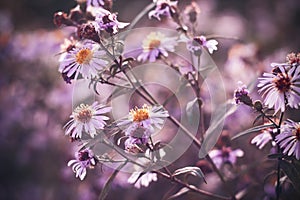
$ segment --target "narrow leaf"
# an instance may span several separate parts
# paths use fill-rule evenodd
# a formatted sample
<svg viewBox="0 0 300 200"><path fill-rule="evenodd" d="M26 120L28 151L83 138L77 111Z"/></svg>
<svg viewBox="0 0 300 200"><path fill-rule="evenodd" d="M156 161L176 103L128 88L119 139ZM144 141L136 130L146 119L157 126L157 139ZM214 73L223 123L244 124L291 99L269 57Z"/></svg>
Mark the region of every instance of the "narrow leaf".
<svg viewBox="0 0 300 200"><path fill-rule="evenodd" d="M200 119L199 110L198 98L196 98L191 101L187 103L186 108L186 112L188 121L190 124L194 124L198 122L199 122Z"/></svg>
<svg viewBox="0 0 300 200"><path fill-rule="evenodd" d="M100 200L104 200L106 198L111 187L111 185L113 182L113 181L118 173L127 163L128 162L125 162L122 164L114 171L105 184L100 194L98 199Z"/></svg>
<svg viewBox="0 0 300 200"><path fill-rule="evenodd" d="M300 192L300 174L297 170L295 166L291 163L288 162L284 160L281 160L280 162L280 166L281 168L290 180L292 183L296 191Z"/></svg>
<svg viewBox="0 0 300 200"><path fill-rule="evenodd" d="M250 128L238 134L231 138L233 140L234 140L240 137L251 133L260 131L264 129L272 127L274 128L276 127L272 124L267 124L265 125L261 125Z"/></svg>
<svg viewBox="0 0 300 200"><path fill-rule="evenodd" d="M191 191L189 190L191 189L184 187L182 188L177 192L173 195L168 198L169 199L173 199L182 195L188 192L189 191Z"/></svg>
<svg viewBox="0 0 300 200"><path fill-rule="evenodd" d="M204 179L204 180L206 184L205 176L201 169L198 167L193 167L189 166L187 167L181 168L176 170L173 174L173 176L177 176L183 174L190 174L194 176L197 176Z"/></svg>

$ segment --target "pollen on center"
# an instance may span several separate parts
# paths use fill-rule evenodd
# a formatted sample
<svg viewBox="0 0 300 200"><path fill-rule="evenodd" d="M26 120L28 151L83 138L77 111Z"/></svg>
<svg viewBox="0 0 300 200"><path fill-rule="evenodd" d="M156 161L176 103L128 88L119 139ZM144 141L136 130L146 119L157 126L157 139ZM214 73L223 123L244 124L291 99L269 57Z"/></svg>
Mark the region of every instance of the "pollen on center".
<svg viewBox="0 0 300 200"><path fill-rule="evenodd" d="M76 55L76 62L80 64L88 64L92 58L93 54L93 52L89 49L81 49Z"/></svg>
<svg viewBox="0 0 300 200"><path fill-rule="evenodd" d="M132 115L133 119L133 121L138 122L140 122L144 120L149 119L149 107L144 105L142 108L137 108L130 110L130 114Z"/></svg>

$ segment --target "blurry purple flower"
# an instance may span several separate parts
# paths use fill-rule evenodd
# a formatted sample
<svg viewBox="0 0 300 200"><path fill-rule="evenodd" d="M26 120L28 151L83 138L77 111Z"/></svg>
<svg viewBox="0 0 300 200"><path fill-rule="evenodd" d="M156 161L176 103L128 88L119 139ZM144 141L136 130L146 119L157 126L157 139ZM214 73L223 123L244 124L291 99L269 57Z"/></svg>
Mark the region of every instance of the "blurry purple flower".
<svg viewBox="0 0 300 200"><path fill-rule="evenodd" d="M128 183L133 184L134 184L134 187L138 188L138 189L142 187L142 186L146 187L150 186L149 185L152 181L156 181L158 180L157 175L156 173L148 172L147 172L143 174L139 172L133 172L131 176L128 179Z"/></svg>
<svg viewBox="0 0 300 200"><path fill-rule="evenodd" d="M168 55L168 51L170 52L174 52L177 41L175 37L167 37L163 34L159 32L151 32L143 42L143 51L137 58L138 61L146 62L144 61L148 60L151 62L155 62L155 61L161 54L165 57L169 56Z"/></svg>
<svg viewBox="0 0 300 200"><path fill-rule="evenodd" d="M111 111L111 107L106 107L102 105L98 104L98 102L95 102L91 105L82 104L75 108L75 109L70 117L72 119L65 125L66 129L66 135L70 135L72 138L77 139L82 137L82 132L84 131L88 134L93 138L97 133L96 132L97 129L103 129L106 124L105 120L107 120L110 118L101 114L103 114Z"/></svg>
<svg viewBox="0 0 300 200"><path fill-rule="evenodd" d="M144 145L148 142L150 135L146 134L143 134L143 135L139 137L135 137L129 136L125 141L124 146L125 144L125 149L127 152L134 153L140 153L144 151L138 146L140 145Z"/></svg>
<svg viewBox="0 0 300 200"><path fill-rule="evenodd" d="M222 147L222 149L215 149L210 151L209 154L209 155L217 167L218 168L220 169L221 168L223 164L232 164L232 165L236 163L237 157L241 157L245 154L244 153L241 149L232 150L231 147Z"/></svg>
<svg viewBox="0 0 300 200"><path fill-rule="evenodd" d="M90 6L99 7L104 5L104 0L87 0L87 5Z"/></svg>
<svg viewBox="0 0 300 200"><path fill-rule="evenodd" d="M195 53L196 55L200 55L202 50L202 47L206 47L208 50L211 55L215 49L216 51L217 49L218 42L217 41L213 39L211 40L207 40L205 36L194 37L193 39L188 38L184 35L181 35L180 41L181 40L182 42L186 42L187 49L191 52Z"/></svg>
<svg viewBox="0 0 300 200"><path fill-rule="evenodd" d="M82 180L85 178L87 171L86 169L89 168L93 168L96 164L96 160L93 152L89 149L86 149L75 153L75 158L77 159L70 160L67 165L72 167L73 172L76 174L76 178L79 177L81 181Z"/></svg>
<svg viewBox="0 0 300 200"><path fill-rule="evenodd" d="M81 73L83 77L87 79L92 77L93 76L97 76L98 71L105 69L103 68L109 63L101 58L105 55L105 51L101 50L99 50L99 46L95 43L90 42L86 42L86 43L79 47L77 46L72 49L69 51L62 54L59 60L60 64L59 68L59 72L60 72L70 78L71 76L72 78L75 74L75 79L78 73Z"/></svg>
<svg viewBox="0 0 300 200"><path fill-rule="evenodd" d="M291 120L287 119L289 120L286 120L284 125L282 125L280 134L277 135L275 140L278 145L283 149L283 153L289 155L287 156L295 155L296 159L300 160L300 124L299 122L295 122Z"/></svg>
<svg viewBox="0 0 300 200"><path fill-rule="evenodd" d="M142 108L137 108L130 110L130 112L127 118L120 121L117 125L119 126L123 126L127 127L125 131L125 135L128 136L137 137L143 139L143 140L148 138L154 131L154 126L160 130L161 126L164 122L164 118L168 117L169 115L167 111L161 106L155 106L151 107L144 104Z"/></svg>
<svg viewBox="0 0 300 200"><path fill-rule="evenodd" d="M95 17L95 22L98 23L100 30L104 30L109 33L112 34L116 34L120 28L121 29L122 29L129 25L129 23L120 22L117 20L117 16L116 14L102 8L98 8L96 9L92 9L92 13L94 13Z"/></svg>
<svg viewBox="0 0 300 200"><path fill-rule="evenodd" d="M148 15L150 19L151 18L154 17L158 19L159 20L161 20L160 16L172 17L177 11L177 1L163 0L154 0L152 1L156 4L156 8L154 10L150 11Z"/></svg>
<svg viewBox="0 0 300 200"><path fill-rule="evenodd" d="M264 130L263 132L256 136L251 140L251 144L255 144L259 149L261 149L270 141L272 141L272 137L271 133L276 132L277 129L267 129L269 130Z"/></svg>
<svg viewBox="0 0 300 200"><path fill-rule="evenodd" d="M248 94L249 94L249 90L248 90L246 85L245 85L241 82L239 80L238 84L238 86L239 84L238 89L237 88L234 92L234 99L236 104L243 103L247 105L252 106L252 101Z"/></svg>
<svg viewBox="0 0 300 200"><path fill-rule="evenodd" d="M295 66L300 65L300 53L291 53L287 55L286 59L288 63L289 64Z"/></svg>
<svg viewBox="0 0 300 200"><path fill-rule="evenodd" d="M263 97L265 96L264 103L270 108L274 108L277 113L280 109L282 113L286 110L286 105L288 105L292 108L298 108L300 101L300 76L299 71L300 73L300 67L293 67L289 69L282 66L277 66L279 67L274 68L272 73L264 73L263 75L264 77L259 78L260 82L257 86L260 88L259 91L261 94L263 91Z"/></svg>

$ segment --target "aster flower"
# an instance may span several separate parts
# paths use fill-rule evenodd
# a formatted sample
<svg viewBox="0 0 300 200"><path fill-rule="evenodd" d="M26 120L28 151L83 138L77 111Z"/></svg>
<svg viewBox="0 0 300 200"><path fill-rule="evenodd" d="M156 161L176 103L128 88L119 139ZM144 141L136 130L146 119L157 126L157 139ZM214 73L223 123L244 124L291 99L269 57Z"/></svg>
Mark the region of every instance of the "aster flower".
<svg viewBox="0 0 300 200"><path fill-rule="evenodd" d="M275 142L283 149L283 153L289 155L287 156L295 155L296 159L300 160L300 124L299 122L295 122L289 119L285 121L284 125L282 125L280 134L277 135L275 139Z"/></svg>
<svg viewBox="0 0 300 200"><path fill-rule="evenodd" d="M238 157L242 157L244 154L244 152L240 149L232 150L231 147L222 147L222 149L214 149L209 152L209 155L217 167L217 168L221 168L223 164L230 164L234 165L236 162Z"/></svg>
<svg viewBox="0 0 300 200"><path fill-rule="evenodd" d="M80 73L83 77L87 79L97 75L98 72L104 69L104 68L108 63L107 61L102 59L101 57L105 56L105 51L101 50L99 50L99 46L95 43L90 42L86 42L85 44L78 46L74 46L71 50L66 52L62 54L59 60L60 64L59 68L59 72L70 78L76 76L76 74Z"/></svg>
<svg viewBox="0 0 300 200"><path fill-rule="evenodd" d="M149 185L152 181L156 181L158 180L157 175L156 173L149 172L143 173L137 172L133 172L131 176L129 178L127 183L134 184L134 187L138 188L138 189L142 187L142 186L146 187L150 186Z"/></svg>
<svg viewBox="0 0 300 200"><path fill-rule="evenodd" d="M271 133L276 133L277 129L267 129L269 130L265 130L261 133L256 136L251 140L251 144L255 144L259 149L262 149L267 143L273 139Z"/></svg>
<svg viewBox="0 0 300 200"><path fill-rule="evenodd" d="M98 102L94 102L92 105L82 104L75 108L75 109L70 117L72 119L65 125L66 129L65 135L69 135L73 138L77 139L82 137L82 132L84 131L92 137L93 137L97 134L95 130L103 129L106 124L105 120L109 120L109 117L102 115L103 114L111 111L111 107L106 107L102 105L98 104Z"/></svg>
<svg viewBox="0 0 300 200"><path fill-rule="evenodd" d="M264 102L270 108L274 108L277 113L280 109L283 113L286 108L286 104L292 108L298 108L300 101L300 74L299 76L300 68L293 67L289 69L282 66L279 66L273 69L273 73L264 73L262 78L259 78L260 81L258 85L260 93L263 93L263 97L265 97Z"/></svg>
<svg viewBox="0 0 300 200"><path fill-rule="evenodd" d="M151 62L154 62L161 54L165 57L169 56L168 55L168 51L170 52L174 52L177 42L175 37L168 37L163 34L159 32L151 32L143 42L143 51L137 58L138 61L146 62L144 61L148 60Z"/></svg>
<svg viewBox="0 0 300 200"><path fill-rule="evenodd" d="M120 121L117 125L120 126L125 126L125 135L133 137L142 139L142 140L146 141L155 130L155 126L159 130L164 122L164 118L168 117L168 111L164 110L162 106L158 106L156 105L152 107L152 106L143 105L142 108L137 108L131 109L127 118Z"/></svg>
<svg viewBox="0 0 300 200"><path fill-rule="evenodd" d="M86 149L75 153L75 158L77 159L70 160L67 165L72 167L73 172L76 174L76 178L80 178L80 180L83 180L85 178L87 171L86 169L88 168L92 168L96 165L97 161L96 160L93 152L89 149Z"/></svg>
<svg viewBox="0 0 300 200"><path fill-rule="evenodd" d="M122 29L126 27L130 23L120 22L117 20L117 16L116 14L102 8L98 8L96 9L92 9L91 11L95 16L95 21L99 26L100 30L104 30L109 33L112 34L116 34L120 28L121 29Z"/></svg>
<svg viewBox="0 0 300 200"><path fill-rule="evenodd" d="M214 50L218 50L217 49L218 42L217 41L213 39L211 40L207 40L205 36L198 36L191 39L186 36L187 35L182 34L179 41L181 42L185 42L188 50L196 55L201 55L203 46L204 47L207 48L210 54L212 54Z"/></svg>
<svg viewBox="0 0 300 200"><path fill-rule="evenodd" d="M153 0L156 6L156 8L148 13L148 17L150 18L154 17L158 19L159 20L161 20L160 16L172 17L177 11L177 1L163 0Z"/></svg>
<svg viewBox="0 0 300 200"><path fill-rule="evenodd" d="M236 104L243 103L247 105L251 106L253 105L252 100L249 96L249 90L248 90L246 85L245 85L241 82L239 80L238 84L238 86L239 84L238 89L237 88L234 92L234 99Z"/></svg>

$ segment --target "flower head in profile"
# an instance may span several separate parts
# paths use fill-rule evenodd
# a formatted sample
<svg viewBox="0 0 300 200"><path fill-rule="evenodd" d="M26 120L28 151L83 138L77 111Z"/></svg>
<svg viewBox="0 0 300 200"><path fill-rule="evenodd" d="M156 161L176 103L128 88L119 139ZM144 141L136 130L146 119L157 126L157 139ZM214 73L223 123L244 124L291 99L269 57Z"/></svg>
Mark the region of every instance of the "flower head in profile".
<svg viewBox="0 0 300 200"><path fill-rule="evenodd" d="M256 136L251 140L251 144L255 144L259 149L262 149L268 142L272 141L273 137L272 139L272 134L276 133L277 129L267 129L269 130L265 130L261 133Z"/></svg>
<svg viewBox="0 0 300 200"><path fill-rule="evenodd" d="M96 9L92 9L92 13L94 13L95 17L95 21L99 26L100 30L103 30L109 33L110 34L116 34L120 28L121 29L122 29L129 25L129 23L121 22L120 23L117 19L117 15L116 14L102 8L98 8Z"/></svg>
<svg viewBox="0 0 300 200"><path fill-rule="evenodd" d="M83 180L85 177L87 172L87 168L92 168L96 165L97 161L92 150L88 149L86 149L75 153L75 159L69 161L67 165L72 167L73 172L76 174L76 178L80 178L80 180Z"/></svg>
<svg viewBox="0 0 300 200"><path fill-rule="evenodd" d="M143 51L137 58L138 61L140 61L144 62L148 60L151 62L155 62L157 58L159 58L162 54L162 56L167 57L168 56L168 52L174 52L177 42L175 37L168 37L165 35L159 32L151 32L143 42Z"/></svg>
<svg viewBox="0 0 300 200"><path fill-rule="evenodd" d="M280 109L283 113L286 108L286 104L292 108L298 108L300 101L300 76L299 71L300 73L300 68L298 67L285 68L284 66L278 66L274 68L272 73L264 73L263 75L264 77L259 78L259 83L257 86L260 88L259 91L263 95L264 99L264 103L270 108L274 108L277 113Z"/></svg>
<svg viewBox="0 0 300 200"><path fill-rule="evenodd" d="M124 126L126 127L125 131L125 135L127 136L138 137L138 138L149 137L155 131L155 127L159 129L160 129L162 125L164 122L165 118L169 116L168 111L164 110L162 106L158 106L156 105L152 107L145 104L141 108L137 108L131 109L127 118L123 120L122 120L116 125L120 126Z"/></svg>
<svg viewBox="0 0 300 200"><path fill-rule="evenodd" d="M154 17L158 19L159 20L161 20L161 16L172 17L177 11L177 1L163 0L153 0L154 4L155 2L156 8L154 10L150 11L148 15L150 19L151 18Z"/></svg>
<svg viewBox="0 0 300 200"><path fill-rule="evenodd" d="M103 114L111 111L111 107L106 107L102 105L98 104L98 102L94 102L92 105L82 104L75 108L75 109L70 117L72 119L65 125L66 129L65 135L70 135L70 136L75 139L80 139L82 136L82 132L86 132L88 134L92 137L93 137L97 134L95 130L103 129L106 124L105 120L109 120L109 117L103 115Z"/></svg>
<svg viewBox="0 0 300 200"><path fill-rule="evenodd" d="M300 124L299 122L295 122L291 120L287 120L281 128L280 134L277 135L275 139L276 143L283 149L283 153L289 155L287 156L295 155L296 159L300 160Z"/></svg>
<svg viewBox="0 0 300 200"><path fill-rule="evenodd" d="M142 186L146 187L150 186L149 185L152 181L156 181L158 180L157 175L156 173L150 172L143 173L137 172L133 172L131 176L129 178L127 183L134 184L134 187L138 188L138 189L142 187Z"/></svg>
<svg viewBox="0 0 300 200"><path fill-rule="evenodd" d="M188 50L198 56L200 56L202 52L202 48L204 47L208 49L209 53L212 54L214 50L218 50L217 49L218 42L217 41L213 39L209 40L204 36L199 36L192 38L193 39L187 37L186 35L182 34L180 37L180 42L185 42Z"/></svg>
<svg viewBox="0 0 300 200"><path fill-rule="evenodd" d="M243 103L247 105L251 106L253 105L252 100L249 95L249 90L248 90L246 85L245 85L241 82L239 80L238 84L238 88L234 91L234 99L236 104Z"/></svg>
<svg viewBox="0 0 300 200"><path fill-rule="evenodd" d="M209 155L217 167L217 168L221 168L224 164L229 164L234 165L236 162L238 157L242 157L244 154L244 152L240 149L232 150L231 147L229 147L223 146L222 149L214 149L209 152Z"/></svg>
<svg viewBox="0 0 300 200"><path fill-rule="evenodd" d="M99 46L95 43L90 42L86 42L85 44L78 46L73 47L70 51L68 51L62 54L59 60L60 64L59 68L59 72L60 72L69 78L73 77L80 73L83 77L87 79L97 75L99 71L103 70L108 63L107 61L101 58L105 55L105 51L101 50L99 50Z"/></svg>

